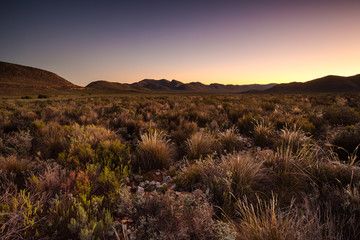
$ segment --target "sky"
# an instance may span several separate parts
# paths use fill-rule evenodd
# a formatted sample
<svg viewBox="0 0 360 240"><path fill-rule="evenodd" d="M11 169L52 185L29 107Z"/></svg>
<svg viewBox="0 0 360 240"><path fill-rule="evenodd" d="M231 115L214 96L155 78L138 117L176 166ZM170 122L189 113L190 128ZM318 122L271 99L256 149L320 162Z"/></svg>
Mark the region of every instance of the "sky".
<svg viewBox="0 0 360 240"><path fill-rule="evenodd" d="M125 1L117 0L88 1L48 0L0 0L0 60L39 68L51 71L80 86L84 86L93 81L104 80L115 82L130 83L146 79L175 79L186 83L197 81L207 84L212 83L233 84L278 83L309 80L327 75L351 76L360 73L360 0L271 0L191 0L129 0Z"/></svg>

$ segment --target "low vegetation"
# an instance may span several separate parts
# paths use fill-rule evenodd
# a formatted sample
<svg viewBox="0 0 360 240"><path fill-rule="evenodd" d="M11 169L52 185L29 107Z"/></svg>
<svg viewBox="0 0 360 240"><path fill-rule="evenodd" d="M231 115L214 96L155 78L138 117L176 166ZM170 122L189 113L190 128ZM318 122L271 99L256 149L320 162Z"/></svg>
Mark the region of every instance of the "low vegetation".
<svg viewBox="0 0 360 240"><path fill-rule="evenodd" d="M360 139L360 94L348 94L273 95L141 95L52 97L44 100L31 97L4 99L0 102L0 239L237 239L360 239L360 168L358 159Z"/></svg>

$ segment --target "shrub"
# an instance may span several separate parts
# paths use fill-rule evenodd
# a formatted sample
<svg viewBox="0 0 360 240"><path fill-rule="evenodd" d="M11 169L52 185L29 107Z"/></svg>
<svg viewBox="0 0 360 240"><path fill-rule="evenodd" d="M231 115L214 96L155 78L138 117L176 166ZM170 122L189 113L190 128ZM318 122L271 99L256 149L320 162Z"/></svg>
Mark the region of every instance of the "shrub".
<svg viewBox="0 0 360 240"><path fill-rule="evenodd" d="M21 239L25 238L30 239L35 239L41 237L38 230L44 224L42 216L43 214L43 205L46 199L44 195L32 195L24 190L20 190L19 192L15 192L13 193L7 192L0 197L0 224L1 222L0 237L2 239Z"/></svg>
<svg viewBox="0 0 360 240"><path fill-rule="evenodd" d="M137 239L231 239L235 240L235 233L231 225L225 223L221 223L212 219L213 213L212 207L205 201L198 200L193 195L180 195L176 198L166 193L164 196L156 195L152 198L148 199L140 210L140 214L145 217L139 219L139 222L137 234Z"/></svg>
<svg viewBox="0 0 360 240"><path fill-rule="evenodd" d="M39 99L43 99L51 97L49 95L41 94L39 94L38 97Z"/></svg>
<svg viewBox="0 0 360 240"><path fill-rule="evenodd" d="M258 116L254 116L251 112L247 114L245 114L240 118L238 119L237 124L238 128L240 132L246 135L248 135L253 131L256 121L259 117Z"/></svg>
<svg viewBox="0 0 360 240"><path fill-rule="evenodd" d="M103 168L106 167L120 174L125 177L129 174L130 170L130 156L129 147L125 145L119 140L112 141L105 141L100 143L97 148L95 154L96 152L93 162L100 164Z"/></svg>
<svg viewBox="0 0 360 240"><path fill-rule="evenodd" d="M336 107L329 107L329 108L325 110L324 117L328 120L330 124L335 125L347 125L356 124L360 119L359 113L357 112L352 108L344 106L338 106Z"/></svg>
<svg viewBox="0 0 360 240"><path fill-rule="evenodd" d="M29 177L30 167L30 163L28 160L24 159L19 159L18 157L14 156L10 156L6 157L0 157L0 168L6 175L7 179L12 180L19 188L23 188L25 185L28 175Z"/></svg>
<svg viewBox="0 0 360 240"><path fill-rule="evenodd" d="M3 135L0 139L0 155L8 156L12 155L23 156L28 156L30 152L32 145L31 140L32 142L32 136L31 136L29 131L22 131L18 132L12 132L7 134L3 134Z"/></svg>
<svg viewBox="0 0 360 240"><path fill-rule="evenodd" d="M30 184L26 186L34 192L41 192L46 193L52 196L59 193L63 188L62 184L65 184L67 176L66 177L67 173L66 170L62 168L58 165L55 162L52 167L49 163L46 167L45 171L40 175L34 175L28 179Z"/></svg>
<svg viewBox="0 0 360 240"><path fill-rule="evenodd" d="M33 97L31 96L26 95L28 96L22 96L21 99L33 99Z"/></svg>
<svg viewBox="0 0 360 240"><path fill-rule="evenodd" d="M96 155L95 151L99 144L104 141L114 141L118 138L115 133L105 128L92 125L86 126L80 126L76 123L70 130L69 142L69 146L67 150L62 152L58 157L59 162L74 168L84 166L88 163L94 161Z"/></svg>
<svg viewBox="0 0 360 240"><path fill-rule="evenodd" d="M61 125L55 122L51 122L47 124L41 122L37 122L33 124L35 133L34 142L34 151L40 152L40 156L45 159L53 158L51 159L57 159L59 153L63 152L68 146L68 144L65 137L69 134L70 130L68 127L61 126Z"/></svg>
<svg viewBox="0 0 360 240"><path fill-rule="evenodd" d="M356 125L358 126L350 126L337 132L332 136L330 140L334 150L338 155L340 159L344 160L348 160L348 157L353 154L359 157L360 155L360 151L356 151L358 147L360 144L360 124Z"/></svg>
<svg viewBox="0 0 360 240"><path fill-rule="evenodd" d="M136 150L137 158L136 163L140 169L146 171L156 169L168 168L174 160L174 155L175 153L174 148L170 141L166 139L163 133L156 130L141 135L141 140L138 145Z"/></svg>

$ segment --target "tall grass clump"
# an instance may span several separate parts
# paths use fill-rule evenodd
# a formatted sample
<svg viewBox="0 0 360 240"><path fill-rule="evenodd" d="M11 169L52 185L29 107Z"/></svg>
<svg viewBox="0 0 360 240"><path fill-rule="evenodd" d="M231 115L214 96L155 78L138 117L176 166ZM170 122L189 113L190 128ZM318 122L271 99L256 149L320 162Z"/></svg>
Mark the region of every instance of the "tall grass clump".
<svg viewBox="0 0 360 240"><path fill-rule="evenodd" d="M231 175L231 187L232 193L236 196L240 197L246 195L253 195L260 192L263 184L267 178L266 172L264 170L262 162L254 158L250 154L245 155L241 154L234 154L223 157L222 162L222 167L228 165Z"/></svg>
<svg viewBox="0 0 360 240"><path fill-rule="evenodd" d="M218 135L220 146L223 150L224 151L230 153L240 149L244 144L240 135L237 128L236 127L232 127L232 128L227 129L223 132L219 132Z"/></svg>
<svg viewBox="0 0 360 240"><path fill-rule="evenodd" d="M215 152L216 150L216 146L214 137L211 134L202 132L198 132L194 134L186 141L187 151L187 156L191 159L198 159L202 157L205 157L210 154Z"/></svg>
<svg viewBox="0 0 360 240"><path fill-rule="evenodd" d="M293 128L287 127L281 130L280 137L280 142L282 146L287 146L295 152L302 148L302 147L310 143L310 137L306 136L306 135L300 128L295 125L294 124Z"/></svg>
<svg viewBox="0 0 360 240"><path fill-rule="evenodd" d="M272 147L274 140L274 134L275 134L273 125L270 123L266 123L263 119L262 121L258 121L256 122L254 127L253 134L255 144L261 147Z"/></svg>
<svg viewBox="0 0 360 240"><path fill-rule="evenodd" d="M164 134L159 131L155 130L141 135L141 140L138 145L136 151L137 159L135 165L141 169L146 171L154 169L160 169L169 167L174 160L174 155L175 153L174 148L170 141L166 139Z"/></svg>
<svg viewBox="0 0 360 240"><path fill-rule="evenodd" d="M294 197L300 197L312 190L312 184L314 181L313 171L318 167L318 160L314 151L308 147L304 147L295 153L292 150L289 146L282 146L264 160L264 166L268 168L272 175L275 187L273 189L277 192L281 204L289 204Z"/></svg>
<svg viewBox="0 0 360 240"><path fill-rule="evenodd" d="M305 201L305 203L297 207L293 202L288 206L284 208L281 207L276 197L273 195L269 201L262 200L258 198L256 203L251 203L246 199L237 202L236 205L237 212L240 217L240 221L237 225L237 237L242 240L265 239L280 240L287 239L291 240L300 239L305 240L314 239L312 240L321 239L343 239L340 233L335 231L336 225L336 220L332 218L330 211L321 212L318 205L309 203L309 201Z"/></svg>

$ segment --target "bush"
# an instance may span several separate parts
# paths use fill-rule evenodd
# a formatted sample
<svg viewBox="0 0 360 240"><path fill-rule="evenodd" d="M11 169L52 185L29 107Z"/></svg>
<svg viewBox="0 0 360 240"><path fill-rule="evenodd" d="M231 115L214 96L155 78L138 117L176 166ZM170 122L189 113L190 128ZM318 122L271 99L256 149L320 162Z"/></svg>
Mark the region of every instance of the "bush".
<svg viewBox="0 0 360 240"><path fill-rule="evenodd" d="M22 96L21 99L33 99L33 97L31 96Z"/></svg>
<svg viewBox="0 0 360 240"><path fill-rule="evenodd" d="M24 188L25 186L26 181L30 174L30 161L29 161L25 159L21 159L15 156L9 156L7 157L0 157L0 170L1 170L6 174L6 178L12 181L20 188Z"/></svg>
<svg viewBox="0 0 360 240"><path fill-rule="evenodd" d="M49 98L51 97L48 95L43 94L39 94L38 97L38 99L42 99Z"/></svg>
<svg viewBox="0 0 360 240"><path fill-rule="evenodd" d="M140 210L140 214L145 217L139 219L139 225L137 233L137 239L220 239L235 239L235 233L231 225L217 221L212 219L213 213L213 209L207 202L196 199L195 196L189 195L181 195L176 198L166 193L164 196L156 195L152 198L148 199Z"/></svg>
<svg viewBox="0 0 360 240"><path fill-rule="evenodd" d="M18 132L12 132L7 134L3 134L0 139L0 155L6 156L15 155L24 157L25 156L29 156L32 145L32 136L31 136L29 131L22 131Z"/></svg>
<svg viewBox="0 0 360 240"><path fill-rule="evenodd" d="M337 107L330 107L325 111L324 116L328 120L330 124L335 125L342 125L346 126L347 125L355 124L360 121L360 116L358 112L357 112L352 108L344 106L339 106Z"/></svg>
<svg viewBox="0 0 360 240"><path fill-rule="evenodd" d="M22 238L33 239L40 238L41 236L39 233L38 229L40 229L44 223L42 215L43 215L43 205L45 201L45 196L37 195L32 195L24 190L20 190L19 192L15 192L13 193L7 192L0 197L0 222L1 226L0 233L0 238L3 239L24 239Z"/></svg>
<svg viewBox="0 0 360 240"><path fill-rule="evenodd" d="M341 130L334 135L330 141L333 146L333 150L337 153L340 159L344 160L348 160L349 156L353 155L359 157L360 155L360 151L356 151L358 147L360 144L360 124L356 125L358 126L351 126Z"/></svg>
<svg viewBox="0 0 360 240"><path fill-rule="evenodd" d="M40 122L33 123L35 135L33 142L34 142L34 150L39 153L42 158L47 159L57 159L59 154L65 150L68 146L68 141L67 143L66 138L71 130L67 127L62 126L55 122L51 122L47 124Z"/></svg>
<svg viewBox="0 0 360 240"><path fill-rule="evenodd" d="M70 132L69 141L69 146L67 150L59 154L58 159L59 162L73 168L77 168L86 165L86 163L93 162L96 157L96 153L95 151L100 143L104 141L114 141L118 138L115 133L105 128L92 125L86 126L80 126L76 124L68 131Z"/></svg>

